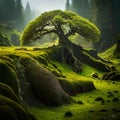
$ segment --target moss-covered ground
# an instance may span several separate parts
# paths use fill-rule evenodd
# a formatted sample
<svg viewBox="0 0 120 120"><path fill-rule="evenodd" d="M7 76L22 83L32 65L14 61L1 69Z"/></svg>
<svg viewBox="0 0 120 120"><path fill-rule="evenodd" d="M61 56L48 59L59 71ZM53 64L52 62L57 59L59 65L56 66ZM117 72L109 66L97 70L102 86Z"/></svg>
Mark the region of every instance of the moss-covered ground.
<svg viewBox="0 0 120 120"><path fill-rule="evenodd" d="M76 81L76 82L80 81L84 83L89 81L93 82L96 88L97 89L89 92L87 92L78 94L72 97L76 102L77 103L67 104L60 107L49 107L43 104L36 102L35 102L31 105L27 105L28 108L31 113L39 120L90 120L119 120L120 118L120 82L113 81L107 80L107 81L100 79L91 77L93 73L97 73L100 78L103 74L102 72L91 67L87 65L83 65L83 70L81 74L78 74L72 71L71 67L67 65L60 63L56 61L51 61L47 58L46 62L42 59L38 57L42 56L44 58L47 56L46 49L42 50L37 48L29 47L1 47L0 50L0 58L5 59L5 57L9 57L9 59L12 59L17 56L22 57L28 57L30 56L38 60L42 61L42 65L46 67L48 70L57 72L60 78L65 79L70 82L72 82ZM115 65L118 71L120 70L119 63L120 63L119 58L117 59L112 56L105 53L99 55L106 60L109 58L110 63L108 64ZM72 115L66 116L65 115L66 111L67 113L68 111L72 113ZM98 101L95 101L96 98L98 98ZM110 53L110 52L111 51L107 52Z"/></svg>
<svg viewBox="0 0 120 120"><path fill-rule="evenodd" d="M84 93L78 94L79 95L73 97L74 99L78 101L81 101L85 104L75 104L67 105L60 107L54 108L43 106L31 107L29 108L32 113L38 118L38 120L44 119L45 120L115 120L119 120L120 116L120 102L113 102L113 98L120 98L119 92L120 90L119 85L120 87L120 83L117 83L115 84L103 81L94 81L95 85L97 88L97 90L88 93ZM64 116L67 111L69 111L74 115L71 117L64 117ZM94 101L97 97L101 97L104 99L104 103L101 102L103 101ZM109 94L107 93L112 92L113 95L114 93L114 96L110 97L108 97ZM117 90L118 92L118 93L116 92Z"/></svg>

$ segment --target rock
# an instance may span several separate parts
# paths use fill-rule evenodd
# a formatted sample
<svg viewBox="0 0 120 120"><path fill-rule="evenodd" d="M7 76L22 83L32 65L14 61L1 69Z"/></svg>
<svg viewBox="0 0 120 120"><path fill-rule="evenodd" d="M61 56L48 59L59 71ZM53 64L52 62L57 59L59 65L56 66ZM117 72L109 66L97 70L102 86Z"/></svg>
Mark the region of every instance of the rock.
<svg viewBox="0 0 120 120"><path fill-rule="evenodd" d="M76 102L79 104L85 104L81 101Z"/></svg>
<svg viewBox="0 0 120 120"><path fill-rule="evenodd" d="M117 109L115 108L113 108L112 111L117 111Z"/></svg>
<svg viewBox="0 0 120 120"><path fill-rule="evenodd" d="M64 116L65 117L72 117L74 115L69 111L67 111Z"/></svg>
<svg viewBox="0 0 120 120"><path fill-rule="evenodd" d="M118 102L120 100L117 98L113 98L112 102Z"/></svg>
<svg viewBox="0 0 120 120"><path fill-rule="evenodd" d="M108 98L111 97L115 96L111 93L113 92L108 91L107 94L108 94Z"/></svg>
<svg viewBox="0 0 120 120"><path fill-rule="evenodd" d="M98 73L93 73L91 76L94 78L100 79Z"/></svg>
<svg viewBox="0 0 120 120"><path fill-rule="evenodd" d="M114 97L112 94L107 96L109 97L107 98L111 97Z"/></svg>
<svg viewBox="0 0 120 120"><path fill-rule="evenodd" d="M103 109L99 112L108 112L108 110L104 109Z"/></svg>
<svg viewBox="0 0 120 120"><path fill-rule="evenodd" d="M94 101L103 101L105 100L101 97L97 97Z"/></svg>
<svg viewBox="0 0 120 120"><path fill-rule="evenodd" d="M114 82L113 80L112 84L116 84L115 80Z"/></svg>
<svg viewBox="0 0 120 120"><path fill-rule="evenodd" d="M91 110L89 112L91 113L95 111Z"/></svg>
<svg viewBox="0 0 120 120"><path fill-rule="evenodd" d="M120 92L116 90L115 92L114 90L114 93L118 93Z"/></svg>

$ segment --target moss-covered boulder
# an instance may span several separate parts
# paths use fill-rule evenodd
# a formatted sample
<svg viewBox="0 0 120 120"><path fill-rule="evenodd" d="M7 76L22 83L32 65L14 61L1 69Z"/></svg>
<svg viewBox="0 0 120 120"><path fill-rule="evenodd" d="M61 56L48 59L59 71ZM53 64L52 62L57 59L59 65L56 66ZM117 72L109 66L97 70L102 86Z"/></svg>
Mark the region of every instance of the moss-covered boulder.
<svg viewBox="0 0 120 120"><path fill-rule="evenodd" d="M0 105L0 119L5 120L18 120L16 117L14 110L10 107L6 105Z"/></svg>
<svg viewBox="0 0 120 120"><path fill-rule="evenodd" d="M5 62L5 60L1 60L0 58L0 82L6 84L12 88L14 92L18 95L19 91L19 84L18 79L14 70L14 69L11 68L10 65Z"/></svg>
<svg viewBox="0 0 120 120"><path fill-rule="evenodd" d="M0 95L2 95L13 100L14 101L18 103L21 103L19 98L18 97L14 92L11 87L7 86L7 85L0 82Z"/></svg>
<svg viewBox="0 0 120 120"><path fill-rule="evenodd" d="M52 105L57 106L67 103L70 103L71 102L71 98L69 96L63 89L60 85L56 77L51 73L44 68L39 64L39 62L34 59L30 58L21 58L21 63L24 65L27 78L29 80L32 87L33 92L36 97L44 103L48 105Z"/></svg>
<svg viewBox="0 0 120 120"><path fill-rule="evenodd" d="M59 78L59 81L62 87L65 91L66 92L70 95L75 95L80 93L87 92L94 90L95 90L95 87L92 81L80 81L82 80L78 81L74 81L76 80L72 81L73 80L70 81L69 81L65 78L61 78L63 79Z"/></svg>
<svg viewBox="0 0 120 120"><path fill-rule="evenodd" d="M10 99L1 95L0 96L0 119L3 120L36 120L32 118L27 110L17 103Z"/></svg>

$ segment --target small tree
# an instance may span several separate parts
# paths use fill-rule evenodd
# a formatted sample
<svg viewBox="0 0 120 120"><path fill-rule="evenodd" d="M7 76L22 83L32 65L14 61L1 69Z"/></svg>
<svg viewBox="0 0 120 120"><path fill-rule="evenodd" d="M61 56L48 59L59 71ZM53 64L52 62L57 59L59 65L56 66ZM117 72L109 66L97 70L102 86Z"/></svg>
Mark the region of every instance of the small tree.
<svg viewBox="0 0 120 120"><path fill-rule="evenodd" d="M70 36L75 34L76 33L80 34L81 35L87 39L94 40L99 40L100 32L96 26L94 24L80 16L72 12L67 11L55 10L54 11L46 12L42 14L37 18L33 21L29 23L27 27L25 29L21 37L22 46L23 45L28 45L29 43L41 38L45 35L47 34L54 33L58 35L59 39L59 44L65 44L70 42L69 39Z"/></svg>

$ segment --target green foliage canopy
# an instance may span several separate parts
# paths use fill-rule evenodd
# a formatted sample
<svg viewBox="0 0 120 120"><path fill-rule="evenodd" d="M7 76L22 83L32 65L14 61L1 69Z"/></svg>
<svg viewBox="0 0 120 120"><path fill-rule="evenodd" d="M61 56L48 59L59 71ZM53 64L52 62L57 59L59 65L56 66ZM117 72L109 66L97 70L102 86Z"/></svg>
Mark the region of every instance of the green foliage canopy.
<svg viewBox="0 0 120 120"><path fill-rule="evenodd" d="M21 41L22 45L26 45L29 44L29 43L41 38L42 37L47 34L54 33L58 35L59 39L60 42L62 39L67 40L69 36L74 35L76 33L80 34L81 35L87 39L95 41L99 40L100 34L100 32L98 28L92 23L84 18L80 16L75 13L68 11L55 10L53 11L46 12L42 14L37 18L29 23L26 27L21 36Z"/></svg>

